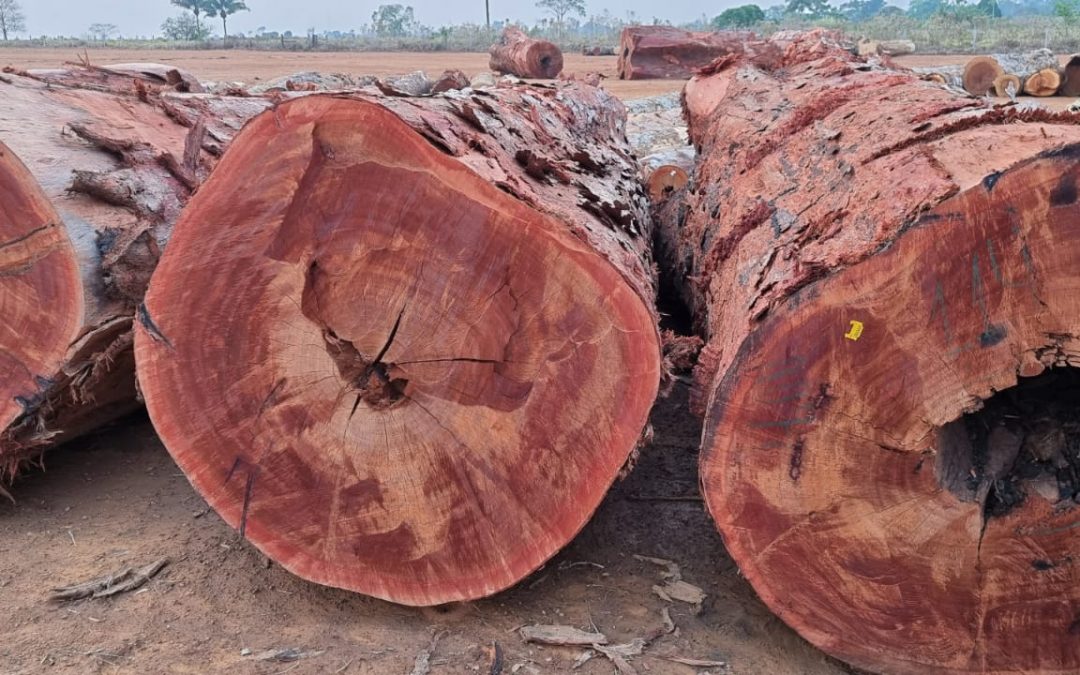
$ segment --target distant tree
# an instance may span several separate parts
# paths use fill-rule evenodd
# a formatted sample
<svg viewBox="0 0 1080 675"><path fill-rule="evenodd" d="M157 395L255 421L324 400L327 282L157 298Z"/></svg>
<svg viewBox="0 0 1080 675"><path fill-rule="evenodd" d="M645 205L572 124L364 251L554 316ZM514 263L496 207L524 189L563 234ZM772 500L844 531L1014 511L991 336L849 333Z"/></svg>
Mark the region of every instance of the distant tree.
<svg viewBox="0 0 1080 675"><path fill-rule="evenodd" d="M861 22L866 21L879 14L885 5L885 0L849 0L840 6L840 13L849 20L855 22Z"/></svg>
<svg viewBox="0 0 1080 675"><path fill-rule="evenodd" d="M890 17L905 16L906 14L904 9L895 5L887 5L878 12L877 16L884 17Z"/></svg>
<svg viewBox="0 0 1080 675"><path fill-rule="evenodd" d="M1002 12L998 0L980 0L976 6L979 13L995 18L1001 18Z"/></svg>
<svg viewBox="0 0 1080 675"><path fill-rule="evenodd" d="M926 19L941 12L943 4L942 0L911 0L907 12L908 16L917 19Z"/></svg>
<svg viewBox="0 0 1080 675"><path fill-rule="evenodd" d="M765 9L765 17L767 21L779 22L783 19L786 11L786 5L774 5Z"/></svg>
<svg viewBox="0 0 1080 675"><path fill-rule="evenodd" d="M373 29L379 37L401 37L409 34L415 30L418 25L415 16L413 7L398 4L380 5L372 16Z"/></svg>
<svg viewBox="0 0 1080 675"><path fill-rule="evenodd" d="M750 4L727 9L713 19L711 23L713 27L722 29L725 28L744 28L755 24L765 20L765 13L758 5Z"/></svg>
<svg viewBox="0 0 1080 675"><path fill-rule="evenodd" d="M250 11L243 0L205 0L204 8L209 15L216 15L221 18L223 27L223 41L226 45L228 38L227 25L227 21L228 17L240 11Z"/></svg>
<svg viewBox="0 0 1080 675"><path fill-rule="evenodd" d="M0 33L6 42L9 38L9 33L16 33L26 30L25 18L21 10L21 6L17 0L0 0Z"/></svg>
<svg viewBox="0 0 1080 675"><path fill-rule="evenodd" d="M1056 0L1054 7L1054 14L1068 22L1074 21L1080 14L1080 0Z"/></svg>
<svg viewBox="0 0 1080 675"><path fill-rule="evenodd" d="M826 17L836 13L835 9L830 6L827 0L788 0L785 10L785 14L794 15L806 18L815 19Z"/></svg>
<svg viewBox="0 0 1080 675"><path fill-rule="evenodd" d="M113 24L103 23L94 23L89 26L88 31L89 34L92 39L98 41L105 41L114 35L118 33L119 30L117 26Z"/></svg>
<svg viewBox="0 0 1080 675"><path fill-rule="evenodd" d="M200 15L207 11L207 0L170 0L170 4L192 12L196 23L201 29L201 25Z"/></svg>
<svg viewBox="0 0 1080 675"><path fill-rule="evenodd" d="M210 31L189 14L182 14L165 20L161 27L164 36L168 39L182 41L202 41L210 37Z"/></svg>
<svg viewBox="0 0 1080 675"><path fill-rule="evenodd" d="M574 14L584 18L586 15L586 4L585 0L539 0L536 4L536 6L548 12L553 16L557 31L560 38L562 37L566 16Z"/></svg>

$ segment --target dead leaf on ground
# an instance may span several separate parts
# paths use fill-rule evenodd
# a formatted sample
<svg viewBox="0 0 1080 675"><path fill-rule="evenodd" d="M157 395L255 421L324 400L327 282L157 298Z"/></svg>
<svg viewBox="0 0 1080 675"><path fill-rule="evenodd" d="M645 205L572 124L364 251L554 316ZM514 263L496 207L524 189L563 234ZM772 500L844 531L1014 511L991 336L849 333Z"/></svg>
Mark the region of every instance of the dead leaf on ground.
<svg viewBox="0 0 1080 675"><path fill-rule="evenodd" d="M589 646L604 645L608 643L607 637L599 632L584 631L573 627L561 625L531 625L520 628L520 634L526 642L559 646Z"/></svg>

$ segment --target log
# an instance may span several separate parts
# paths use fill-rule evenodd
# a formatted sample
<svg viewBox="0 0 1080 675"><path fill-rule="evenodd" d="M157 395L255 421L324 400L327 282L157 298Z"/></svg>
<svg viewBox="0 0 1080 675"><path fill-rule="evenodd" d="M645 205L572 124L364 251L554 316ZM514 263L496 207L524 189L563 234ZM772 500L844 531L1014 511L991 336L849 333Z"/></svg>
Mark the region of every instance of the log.
<svg viewBox="0 0 1080 675"><path fill-rule="evenodd" d="M995 80L1005 74L1005 70L993 56L976 56L965 64L962 76L962 87L973 96L985 96L991 91Z"/></svg>
<svg viewBox="0 0 1080 675"><path fill-rule="evenodd" d="M1072 55L1068 60L1063 68L1063 82L1060 91L1060 95L1064 96L1075 97L1080 96L1080 55Z"/></svg>
<svg viewBox="0 0 1080 675"><path fill-rule="evenodd" d="M862 62L828 39L810 35L788 46L781 61L764 67L749 53L707 76L717 96L708 120L690 120L701 158L677 208L663 210L656 256L677 281L707 342L694 373L694 401L705 417L700 468L704 498L732 557L767 605L813 644L861 669L887 673L1079 672L1080 650L1075 649L1080 601L1074 505L1077 445L1075 370L1050 367L1080 365L1080 318L1074 289L1080 285L1080 118L1077 114L994 106L919 80L916 74Z"/></svg>
<svg viewBox="0 0 1080 675"><path fill-rule="evenodd" d="M516 26L507 26L503 31L498 42L492 45L489 51L490 56L489 65L490 69L500 73L514 75L521 78L542 79L555 79L563 70L563 56L560 48L550 41L533 39Z"/></svg>
<svg viewBox="0 0 1080 675"><path fill-rule="evenodd" d="M1061 86L1062 78L1060 71L1056 68L1047 68L1035 72L1026 78L1023 83L1023 92L1029 95L1039 97L1046 97L1053 96L1057 93Z"/></svg>
<svg viewBox="0 0 1080 675"><path fill-rule="evenodd" d="M585 56L612 56L616 54L616 50L614 46L607 45L595 46L589 46L587 45L582 48L582 54Z"/></svg>
<svg viewBox="0 0 1080 675"><path fill-rule="evenodd" d="M135 340L140 387L156 429L180 467L216 512L267 555L300 577L409 605L429 605L481 597L510 586L538 567L579 532L639 441L659 385L660 363L648 204L625 140L625 110L619 101L598 88L572 84L538 87L504 85L497 90L411 100L363 95L313 95L284 103L248 124L182 215L149 288Z"/></svg>
<svg viewBox="0 0 1080 675"><path fill-rule="evenodd" d="M693 32L667 26L630 26L623 29L620 40L617 70L620 79L685 79L690 77L696 70L725 55L739 51L743 42L753 38L755 34L745 31Z"/></svg>
<svg viewBox="0 0 1080 675"><path fill-rule="evenodd" d="M136 409L131 321L158 256L185 201L209 172L222 148L242 120L268 105L255 99L223 99L213 96L172 93L173 85L95 67L63 70L27 72L9 68L0 81L0 130L11 152L21 158L43 190L51 215L44 221L62 223L77 263L78 279L70 282L59 271L39 302L29 296L5 301L5 312L35 311L34 322L63 326L52 335L64 343L59 358L40 358L10 350L5 338L0 339L0 349L7 350L23 376L12 384L16 393L5 396L0 423L0 470L7 479L46 449L100 426ZM32 331L19 318L8 325L26 334ZM53 345L43 333L41 349L51 354ZM8 402L14 400L20 405L14 416ZM51 257L38 261L35 271ZM43 234L32 241L46 242Z"/></svg>
<svg viewBox="0 0 1080 675"><path fill-rule="evenodd" d="M877 45L877 53L886 56L896 56L907 55L915 53L916 47L914 41L903 39L887 40L879 41Z"/></svg>
<svg viewBox="0 0 1080 675"><path fill-rule="evenodd" d="M993 90L995 96L1013 98L1021 92L1030 93L1026 91L1026 83L1022 83L1021 78L1015 74L1009 73L1005 73L994 79Z"/></svg>

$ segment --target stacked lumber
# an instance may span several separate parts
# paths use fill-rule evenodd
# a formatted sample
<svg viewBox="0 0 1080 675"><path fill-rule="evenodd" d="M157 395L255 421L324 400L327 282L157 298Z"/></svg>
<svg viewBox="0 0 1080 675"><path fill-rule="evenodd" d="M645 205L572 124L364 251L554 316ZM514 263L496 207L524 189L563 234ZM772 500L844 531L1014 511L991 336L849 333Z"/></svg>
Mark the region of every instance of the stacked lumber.
<svg viewBox="0 0 1080 675"><path fill-rule="evenodd" d="M517 26L507 26L496 43L492 45L489 51L490 57L489 66L492 71L524 78L537 79L555 79L563 70L563 56L561 50L555 44L545 40L532 39Z"/></svg>
<svg viewBox="0 0 1080 675"><path fill-rule="evenodd" d="M689 184L666 202L659 228L658 259L675 277L707 343L694 374L694 404L705 417L701 463L703 495L734 560L770 608L811 642L859 668L888 673L1078 672L1080 653L1075 647L1080 590L1075 524L1080 426L1075 419L1078 388L1069 366L1080 366L1080 235L1080 116L996 106L921 81L916 74L863 62L827 37L812 32L785 41L749 43L743 53L720 61L686 86L686 115L700 157Z"/></svg>
<svg viewBox="0 0 1080 675"><path fill-rule="evenodd" d="M137 408L131 326L147 282L181 208L203 180L241 122L266 106L255 99L231 99L176 92L194 88L195 79L169 68L138 64L138 68L83 66L43 71L7 70L0 82L0 126L5 132L5 183L11 186L0 208L34 214L9 234L16 235L4 249L12 268L4 277L5 326L0 332L0 348L5 365L0 372L0 474L10 478L24 462L36 459L44 449L102 425ZM23 290L9 293L10 284Z"/></svg>
<svg viewBox="0 0 1080 675"><path fill-rule="evenodd" d="M687 79L696 70L725 55L739 51L743 42L754 38L754 33L743 31L694 32L667 26L638 26L624 27L620 37L617 69L620 79Z"/></svg>
<svg viewBox="0 0 1080 675"><path fill-rule="evenodd" d="M183 472L223 518L271 558L304 578L409 605L430 605L485 596L521 580L567 543L587 521L643 436L661 372L648 204L625 138L625 108L597 87L571 84L551 87L505 86L493 91L409 99L364 94L312 95L289 100L250 121L184 211L150 283L135 336L140 387L155 427Z"/></svg>

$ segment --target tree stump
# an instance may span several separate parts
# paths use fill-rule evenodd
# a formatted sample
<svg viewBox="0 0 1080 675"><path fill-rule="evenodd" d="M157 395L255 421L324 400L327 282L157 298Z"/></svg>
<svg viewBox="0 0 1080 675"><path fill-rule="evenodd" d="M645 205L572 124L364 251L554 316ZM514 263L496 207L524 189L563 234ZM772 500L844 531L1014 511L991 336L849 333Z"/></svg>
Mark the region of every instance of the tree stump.
<svg viewBox="0 0 1080 675"><path fill-rule="evenodd" d="M661 371L647 201L625 142L625 112L618 100L591 86L557 87L503 87L494 92L408 100L365 96L309 96L280 105L246 125L214 173L186 209L151 283L136 335L139 381L153 422L176 462L214 509L269 557L306 579L416 606L483 597L519 581L567 543L583 526L641 438Z"/></svg>
<svg viewBox="0 0 1080 675"><path fill-rule="evenodd" d="M0 418L0 474L9 479L25 461L35 459L44 448L66 441L136 409L131 323L149 277L183 204L208 174L217 156L242 121L268 104L257 99L233 99L174 93L177 85L163 84L158 78L98 67L62 70L20 71L9 68L0 83L0 128L11 151L21 158L42 188L46 205L33 210L39 217L27 221L63 224L79 273L73 281L57 270L54 285L44 289L40 301L24 307L30 296L5 301L17 312L33 311L43 331L50 323L60 326L53 337L63 336L64 348L60 360L39 358L10 350L11 367L24 373L8 385ZM35 271L60 254L54 254L35 263ZM18 185L29 185L29 178L16 171ZM35 236L32 241L44 244L51 234ZM25 335L26 323L8 324ZM52 347L43 335L41 349L51 352Z"/></svg>
<svg viewBox="0 0 1080 675"><path fill-rule="evenodd" d="M693 32L667 26L639 26L625 27L621 32L617 68L619 79L685 79L690 77L696 70L725 55L738 52L744 42L753 38L754 34L747 31Z"/></svg>
<svg viewBox="0 0 1080 675"><path fill-rule="evenodd" d="M715 102L706 120L691 119L702 158L677 210L665 203L659 256L674 271L707 341L695 373L695 400L705 415L701 465L703 495L734 560L770 608L816 646L863 669L894 673L1077 672L1080 589L1077 470L1076 371L1063 367L1080 365L1080 318L1074 289L1080 286L1080 128L1076 114L992 107L918 79L915 74L868 65L816 33L788 44L780 62L755 62L754 49L706 77Z"/></svg>
<svg viewBox="0 0 1080 675"><path fill-rule="evenodd" d="M500 73L514 75L521 78L542 79L556 79L563 69L563 56L561 50L553 42L532 39L520 29L515 26L506 26L498 41L490 47L489 69Z"/></svg>

